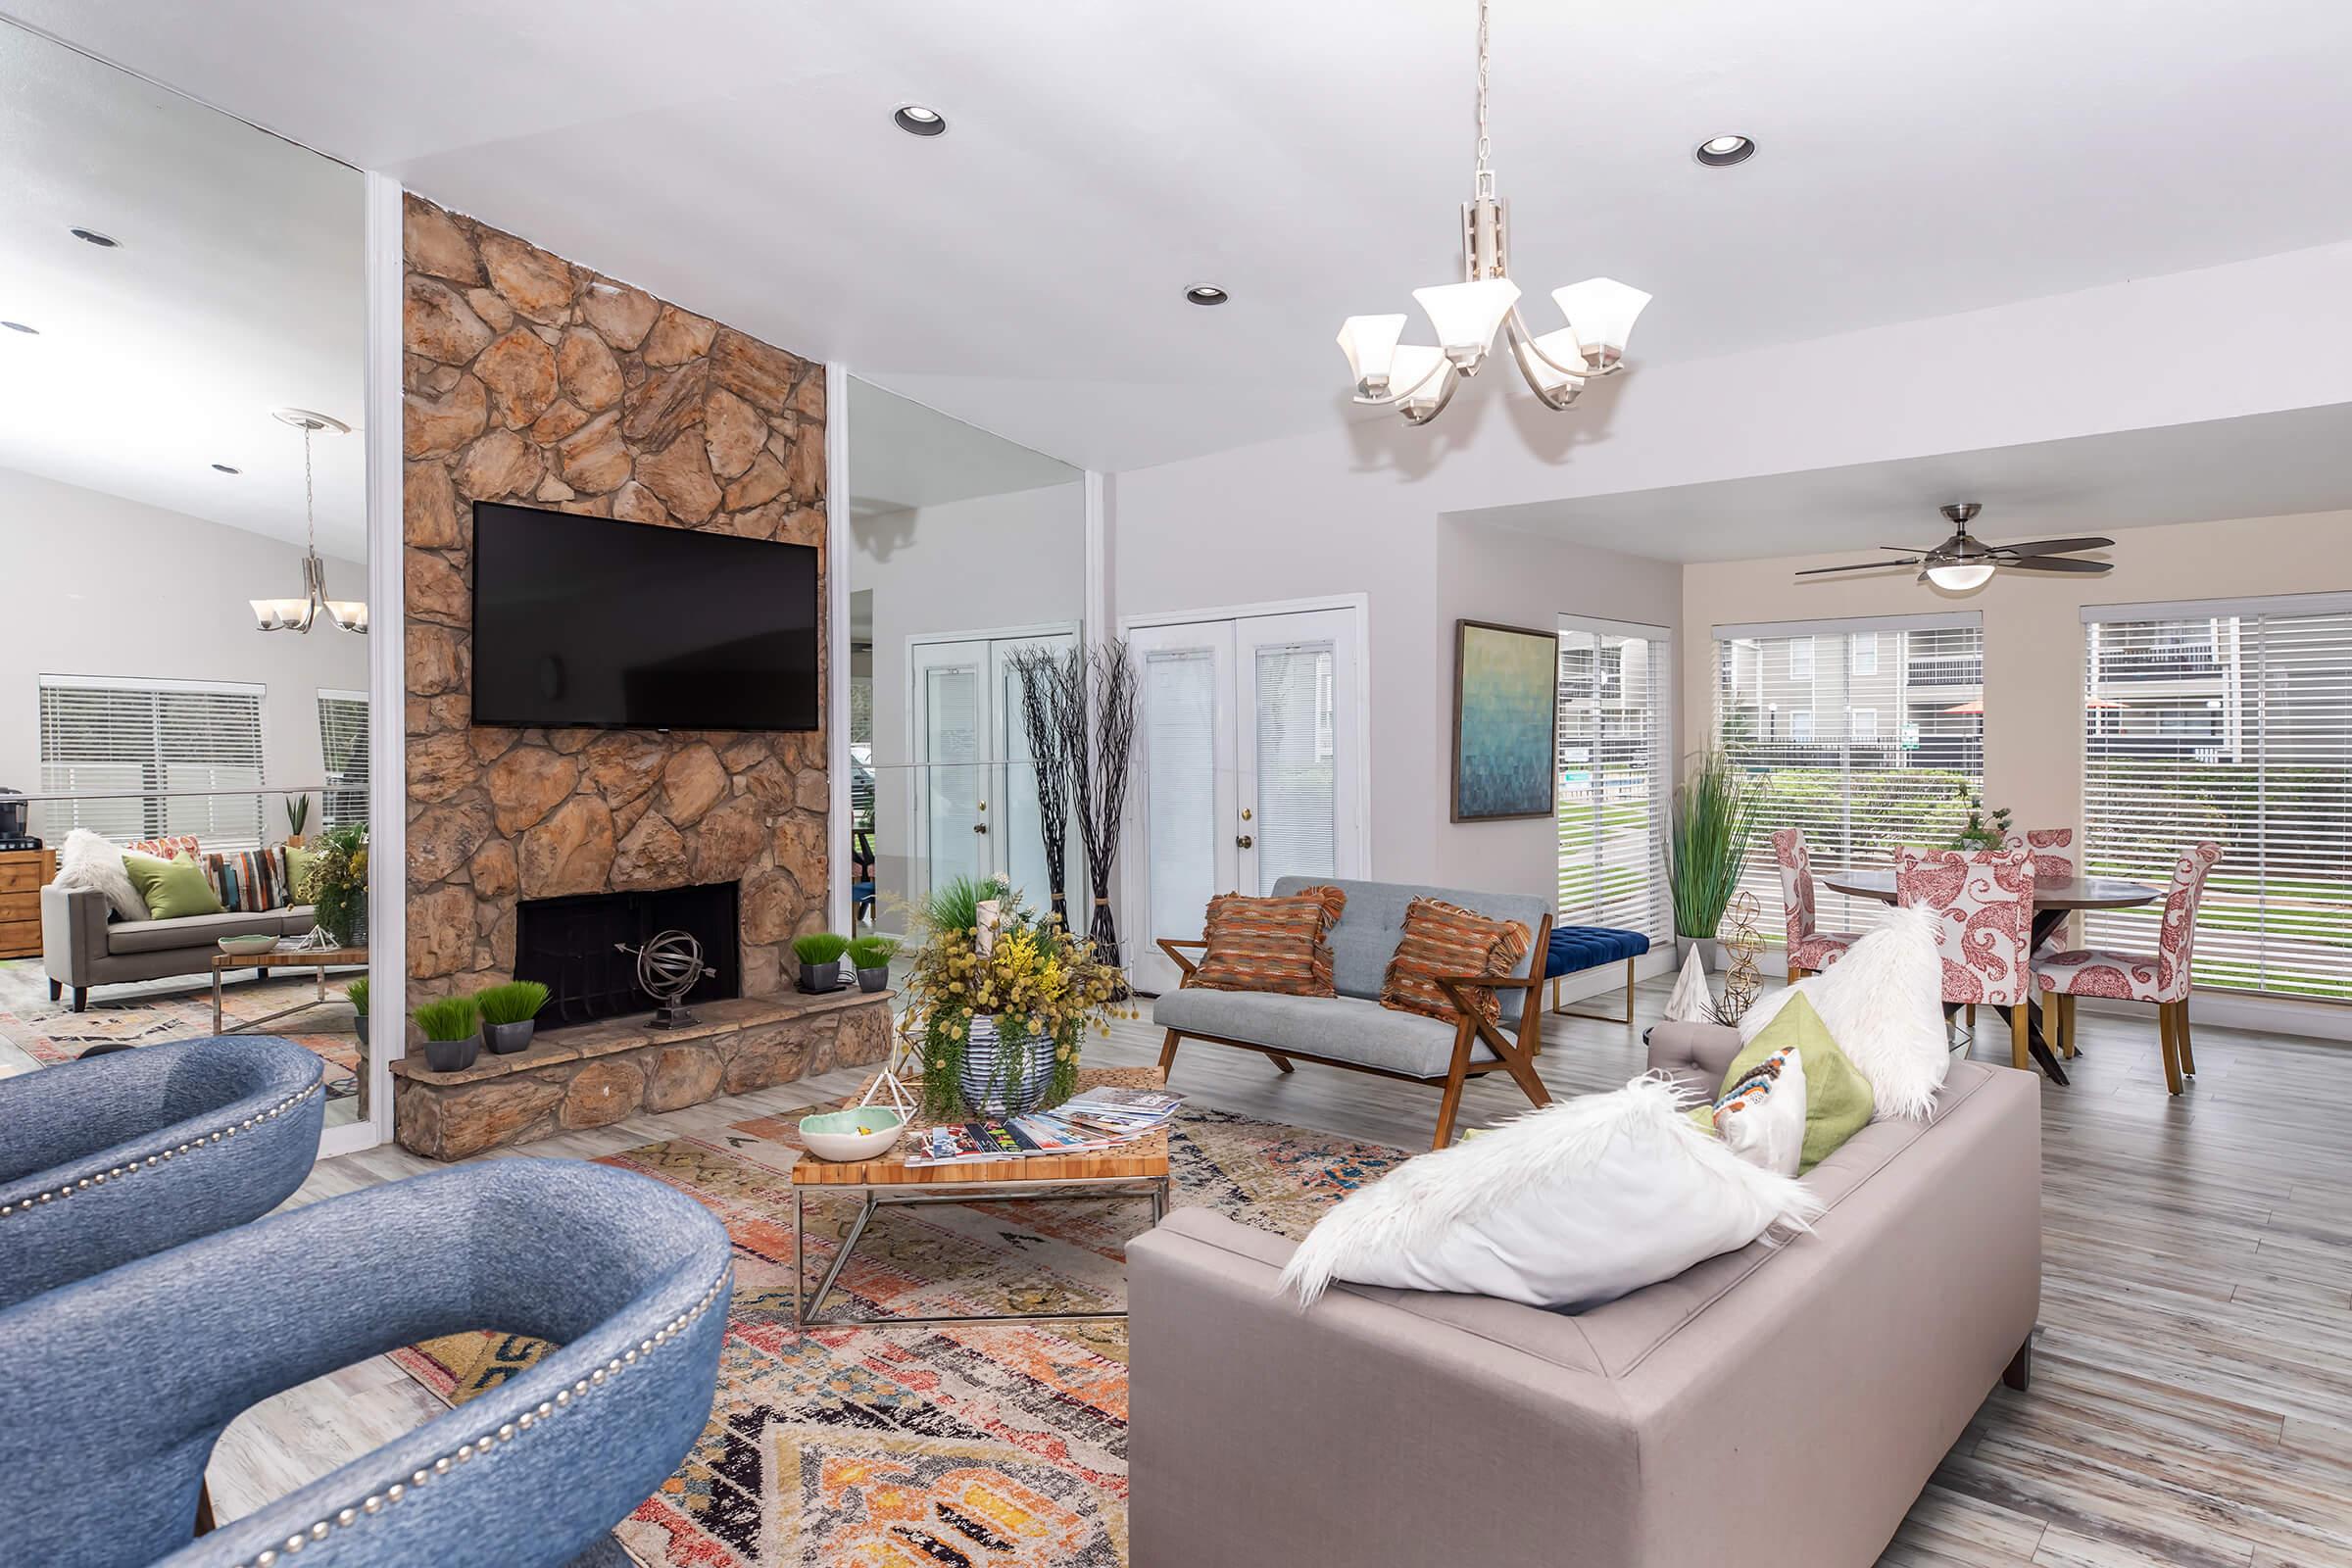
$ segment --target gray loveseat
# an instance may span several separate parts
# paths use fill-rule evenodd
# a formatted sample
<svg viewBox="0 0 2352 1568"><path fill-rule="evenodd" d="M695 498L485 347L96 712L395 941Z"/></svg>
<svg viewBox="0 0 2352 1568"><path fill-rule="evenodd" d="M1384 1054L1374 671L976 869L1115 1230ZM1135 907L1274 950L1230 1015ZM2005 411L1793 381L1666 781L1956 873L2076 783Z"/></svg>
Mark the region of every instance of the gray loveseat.
<svg viewBox="0 0 2352 1568"><path fill-rule="evenodd" d="M167 920L109 920L110 906L104 894L85 890L66 890L50 885L40 892L44 965L53 1002L71 988L74 1011L85 1010L90 987L189 975L210 975L212 958L219 956L218 938L244 935L306 936L316 925L314 906L307 905L256 912L233 912Z"/></svg>
<svg viewBox="0 0 2352 1568"><path fill-rule="evenodd" d="M1129 1246L1131 1558L1134 1568L1290 1563L1374 1568L1541 1564L1547 1568L1860 1568L1874 1561L1996 1382L2026 1387L2040 1283L2038 1084L2033 1074L1967 1061L1953 1066L1930 1120L1872 1123L1804 1178L1829 1204L1812 1232L1778 1248L1755 1245L1575 1316L1479 1297L1339 1285L1305 1313L1275 1283L1294 1244L1202 1208L1183 1208ZM1739 1046L1736 1030L1661 1023L1651 1037L1650 1064L1712 1092Z"/></svg>
<svg viewBox="0 0 2352 1568"><path fill-rule="evenodd" d="M1540 1048L1542 966L1550 929L1550 907L1541 899L1404 884L1326 878L1284 877L1275 884L1275 895L1293 895L1309 886L1337 886L1348 894L1342 916L1330 933L1337 997L1323 998L1183 987L1154 1001L1153 1022L1166 1031L1159 1067L1170 1073L1181 1042L1193 1040L1257 1052L1288 1073L1294 1060L1306 1060L1438 1087L1443 1091L1433 1148L1449 1143L1465 1081L1494 1071L1507 1072L1536 1106L1550 1102L1532 1061ZM1457 1004L1452 1021L1382 1006L1378 1001L1408 905L1418 896L1439 899L1492 918L1518 921L1531 933L1529 955L1505 981L1465 975L1446 987ZM1161 939L1159 944L1189 980L1196 966L1185 951L1202 948L1202 942ZM1482 1017L1472 1003L1477 994L1490 989L1500 994L1500 1026Z"/></svg>

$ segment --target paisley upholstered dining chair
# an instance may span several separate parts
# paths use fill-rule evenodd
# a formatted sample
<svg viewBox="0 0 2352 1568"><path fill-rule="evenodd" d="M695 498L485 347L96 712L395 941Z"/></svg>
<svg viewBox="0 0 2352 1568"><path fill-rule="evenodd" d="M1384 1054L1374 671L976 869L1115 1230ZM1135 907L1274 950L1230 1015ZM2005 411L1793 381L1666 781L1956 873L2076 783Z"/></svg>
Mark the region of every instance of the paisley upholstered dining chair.
<svg viewBox="0 0 2352 1568"><path fill-rule="evenodd" d="M1782 884L1786 917L1788 979L1791 983L1831 966L1859 938L1858 934L1824 932L1818 928L1814 881L1807 843L1801 827L1776 829L1771 836Z"/></svg>
<svg viewBox="0 0 2352 1568"><path fill-rule="evenodd" d="M2169 1093L2181 1094L2184 1077L2196 1073L2187 1009L2196 920L2208 877L2223 854L2220 844L2208 840L2189 847L2178 858L2162 913L2154 956L2100 949L2072 949L2036 960L2038 986L2045 996L2067 999L2082 996L2151 1003L2157 1007L2162 1052Z"/></svg>
<svg viewBox="0 0 2352 1568"><path fill-rule="evenodd" d="M2072 882L2078 875L2074 848L2074 828L2034 828L2006 835L2005 848L2027 847L2033 855L2037 888ZM2053 1026L2049 1043L2065 1057L2076 1055L2072 998L2060 997L2048 1016ZM2074 922L2072 917L2052 924L2035 950L2035 958L2051 956L2070 947ZM1973 1008L1969 1022L1974 1024Z"/></svg>
<svg viewBox="0 0 2352 1568"><path fill-rule="evenodd" d="M1929 908L1936 916L1936 933L1941 971L1941 999L1947 1006L1988 1005L2007 1010L2012 1034L2012 1065L2030 1070L2031 1005L2033 995L2032 932L2035 871L2030 851L2022 847L1997 851L1899 849L1894 862L1897 906Z"/></svg>

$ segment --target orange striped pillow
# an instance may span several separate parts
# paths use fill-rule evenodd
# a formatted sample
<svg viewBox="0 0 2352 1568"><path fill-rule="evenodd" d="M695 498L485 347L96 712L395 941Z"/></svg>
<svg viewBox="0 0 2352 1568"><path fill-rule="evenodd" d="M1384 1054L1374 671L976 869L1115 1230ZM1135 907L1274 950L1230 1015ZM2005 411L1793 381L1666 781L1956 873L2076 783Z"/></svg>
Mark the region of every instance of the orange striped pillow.
<svg viewBox="0 0 2352 1568"><path fill-rule="evenodd" d="M1492 919L1437 899L1417 898L1407 906L1398 947L1387 969L1380 1001L1383 1006L1421 1013L1452 1023L1459 1016L1450 999L1435 982L1437 976L1510 975L1529 951L1532 936L1519 922ZM1467 992L1490 1021L1499 1017L1499 995L1491 989Z"/></svg>
<svg viewBox="0 0 2352 1568"><path fill-rule="evenodd" d="M1316 997L1336 996L1332 953L1325 938L1346 906L1345 890L1322 885L1282 897L1246 897L1236 893L1213 898L1207 906L1204 934L1207 947L1188 985L1208 989L1268 992Z"/></svg>

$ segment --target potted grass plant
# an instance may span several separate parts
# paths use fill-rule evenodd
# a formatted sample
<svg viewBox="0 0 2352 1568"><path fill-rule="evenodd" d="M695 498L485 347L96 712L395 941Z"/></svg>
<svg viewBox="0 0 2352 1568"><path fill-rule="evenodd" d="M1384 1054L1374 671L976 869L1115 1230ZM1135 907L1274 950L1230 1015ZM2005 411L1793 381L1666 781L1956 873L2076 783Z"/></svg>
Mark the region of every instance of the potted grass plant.
<svg viewBox="0 0 2352 1568"><path fill-rule="evenodd" d="M1738 883L1757 822L1760 793L1725 751L1711 750L1701 754L1674 794L1667 845L1668 878L1674 912L1678 965L1694 948L1702 953L1702 964L1719 968L1716 937Z"/></svg>
<svg viewBox="0 0 2352 1568"><path fill-rule="evenodd" d="M427 1067L436 1072L457 1072L471 1067L478 1056L480 1013L473 997L452 997L421 1004L411 1014L424 1037Z"/></svg>
<svg viewBox="0 0 2352 1568"><path fill-rule="evenodd" d="M364 1049L369 1044L368 1023L369 981L364 976L351 982L343 988L355 1010L355 1034Z"/></svg>
<svg viewBox="0 0 2352 1568"><path fill-rule="evenodd" d="M840 964L851 944L848 938L837 933L824 932L806 935L794 940L793 950L800 962L799 989L805 993L821 994L839 989L841 985Z"/></svg>
<svg viewBox="0 0 2352 1568"><path fill-rule="evenodd" d="M535 1033L535 1018L551 997L547 986L533 981L514 981L481 990L472 997L481 1014L485 1043L492 1054L514 1054L526 1048Z"/></svg>
<svg viewBox="0 0 2352 1568"><path fill-rule="evenodd" d="M855 970L860 991L864 993L878 993L888 988L889 964L899 948L899 943L893 939L877 936L866 936L851 942L847 951L847 960Z"/></svg>

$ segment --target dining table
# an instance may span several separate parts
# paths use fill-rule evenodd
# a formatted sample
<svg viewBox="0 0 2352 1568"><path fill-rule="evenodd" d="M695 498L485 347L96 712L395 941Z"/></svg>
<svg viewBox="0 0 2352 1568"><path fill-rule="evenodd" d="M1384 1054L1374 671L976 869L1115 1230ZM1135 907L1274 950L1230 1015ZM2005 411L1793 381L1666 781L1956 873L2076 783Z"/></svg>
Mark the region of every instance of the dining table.
<svg viewBox="0 0 2352 1568"><path fill-rule="evenodd" d="M2039 951L2048 935L2076 911L2132 908L2154 903L2164 896L2162 890L2133 880L2100 876L2079 876L2069 879L2035 880L2031 951ZM1817 873L1822 884L1836 892L1891 905L1896 903L1895 874L1890 867L1883 869L1858 868L1840 873ZM2043 1014L2036 988L2029 994L2029 1048L2034 1060L2053 1081L2064 1086L2069 1080L2060 1060L2045 1039L2042 1028Z"/></svg>

